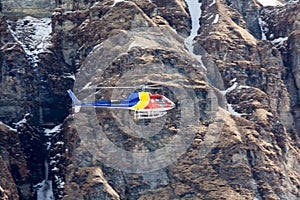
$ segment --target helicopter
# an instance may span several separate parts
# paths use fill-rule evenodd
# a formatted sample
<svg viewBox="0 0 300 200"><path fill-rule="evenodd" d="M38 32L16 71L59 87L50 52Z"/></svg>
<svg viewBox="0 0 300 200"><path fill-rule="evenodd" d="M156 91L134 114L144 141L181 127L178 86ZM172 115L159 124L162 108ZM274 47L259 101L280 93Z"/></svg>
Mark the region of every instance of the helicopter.
<svg viewBox="0 0 300 200"><path fill-rule="evenodd" d="M70 89L66 91L72 100L72 105L76 114L79 112L81 107L97 107L104 108L121 109L134 110L134 119L153 119L161 117L167 114L167 111L175 108L175 103L163 95L159 94L153 94L145 90L148 89L158 89L160 88L146 85L141 85L134 87L131 86L127 87L98 87L96 88L115 89L140 89L140 92L132 92L129 94L127 99L119 100L104 100L92 102L81 102Z"/></svg>

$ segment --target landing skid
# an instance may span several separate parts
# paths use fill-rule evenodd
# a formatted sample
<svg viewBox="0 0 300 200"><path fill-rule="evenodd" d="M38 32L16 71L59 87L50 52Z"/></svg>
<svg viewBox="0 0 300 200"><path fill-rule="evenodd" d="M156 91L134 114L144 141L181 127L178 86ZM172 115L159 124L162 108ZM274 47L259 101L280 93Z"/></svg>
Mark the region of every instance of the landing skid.
<svg viewBox="0 0 300 200"><path fill-rule="evenodd" d="M134 119L153 119L161 117L167 114L167 112L165 111L158 111L148 110L144 111L146 110L140 111L142 110L136 110L134 113Z"/></svg>

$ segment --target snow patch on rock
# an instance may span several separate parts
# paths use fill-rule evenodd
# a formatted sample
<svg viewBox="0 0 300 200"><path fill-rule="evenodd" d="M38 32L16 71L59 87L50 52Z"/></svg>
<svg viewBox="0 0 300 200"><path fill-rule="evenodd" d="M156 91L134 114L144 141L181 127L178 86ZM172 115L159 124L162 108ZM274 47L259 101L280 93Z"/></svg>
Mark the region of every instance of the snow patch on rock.
<svg viewBox="0 0 300 200"><path fill-rule="evenodd" d="M186 47L191 54L200 62L202 67L206 70L207 70L202 61L202 59L201 55L198 55L194 54L194 51L193 40L197 35L197 33L200 27L200 19L202 12L201 8L202 4L197 1L193 0L186 0L186 2L188 6L189 12L191 16L192 23L192 27L190 35L185 39L185 43Z"/></svg>
<svg viewBox="0 0 300 200"><path fill-rule="evenodd" d="M283 6L284 4L277 0L257 0L264 6Z"/></svg>

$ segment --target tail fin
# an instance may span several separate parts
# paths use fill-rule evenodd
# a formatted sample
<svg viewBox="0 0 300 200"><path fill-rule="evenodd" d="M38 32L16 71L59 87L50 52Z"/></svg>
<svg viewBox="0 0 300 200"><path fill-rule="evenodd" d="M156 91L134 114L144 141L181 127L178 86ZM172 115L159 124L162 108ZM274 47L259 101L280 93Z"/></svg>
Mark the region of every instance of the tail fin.
<svg viewBox="0 0 300 200"><path fill-rule="evenodd" d="M75 113L79 112L81 107L81 103L77 98L73 92L69 89L70 90L67 90L68 95L69 95L73 102L73 106L75 110Z"/></svg>

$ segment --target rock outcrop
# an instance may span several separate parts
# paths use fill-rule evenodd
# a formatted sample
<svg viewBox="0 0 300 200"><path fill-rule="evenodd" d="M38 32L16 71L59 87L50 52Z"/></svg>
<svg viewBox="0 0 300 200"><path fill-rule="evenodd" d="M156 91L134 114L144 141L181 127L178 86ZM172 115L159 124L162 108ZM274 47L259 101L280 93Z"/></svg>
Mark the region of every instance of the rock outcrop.
<svg viewBox="0 0 300 200"><path fill-rule="evenodd" d="M299 23L300 15L299 6L300 6L298 2L293 2L285 6L281 6L271 9L273 8L268 7L262 10L261 17L264 22L262 28L263 29L267 39L271 40L274 45L281 51L282 57L286 70L283 76L286 76L286 83L289 89L289 94L291 101L290 105L293 113L297 130L299 133L299 112L298 103L299 105L298 94L299 94L298 89L297 82L298 78L298 65L297 60L299 52L299 48L297 40L299 33Z"/></svg>
<svg viewBox="0 0 300 200"><path fill-rule="evenodd" d="M0 120L5 123L10 124L17 121L21 120L26 113L32 113L36 116L38 116L37 110L35 108L35 104L38 104L37 97L38 97L37 90L37 79L33 67L20 43L17 42L11 33L8 27L5 16L2 16L0 20L1 36L0 47L1 45L0 58L0 67L1 73L0 80L1 84L0 99Z"/></svg>
<svg viewBox="0 0 300 200"><path fill-rule="evenodd" d="M292 33L289 37L287 43L287 49L286 60L286 64L288 68L288 80L290 90L291 104L294 115L295 124L298 132L298 134L300 130L299 121L299 114L300 110L299 105L300 104L299 97L299 42L300 34L299 30L293 32Z"/></svg>
<svg viewBox="0 0 300 200"><path fill-rule="evenodd" d="M273 40L282 37L282 38L287 37L291 34L291 32L295 30L299 30L299 21L300 17L299 10L300 6L299 3L292 3L285 6L283 6L274 8L270 7L264 8L261 12L261 16L262 20L266 22L264 27L263 25L263 27L264 33L265 31L266 36L269 40Z"/></svg>
<svg viewBox="0 0 300 200"><path fill-rule="evenodd" d="M140 0L124 1L103 0L99 1L78 1L56 2L57 6L52 15L51 45L37 55L39 59L34 69L22 44L11 32L3 16L1 21L0 66L1 73L0 120L16 128L0 124L1 149L0 165L4 168L1 172L0 197L4 199L30 199L40 195L39 187L43 180L51 183L53 188L50 192L57 199L260 199L300 199L299 142L300 121L299 76L299 4L294 2L276 7L264 7L256 1L218 0L202 0L198 8L189 8L185 0L159 1L144 1ZM79 100L86 101L126 98L132 90L115 90L99 89L100 86L131 86L143 84L154 84L162 86L158 91L176 102L176 107L159 120L133 120L133 112L104 109L82 108L79 113L71 114L71 102L65 91L72 87ZM192 45L185 40L193 29L191 9L201 10L200 26ZM16 123L27 113L31 113L32 118Z"/></svg>
<svg viewBox="0 0 300 200"><path fill-rule="evenodd" d="M42 17L46 16L50 16L53 11L54 7L55 9L55 4L57 1L38 0L36 1L27 0L21 1L15 1L7 0L9 1L4 1L0 2L1 6L1 12L2 12L6 15L12 16L12 17L16 16L20 16L33 15Z"/></svg>
<svg viewBox="0 0 300 200"><path fill-rule="evenodd" d="M24 152L21 146L21 142L18 134L16 130L0 122L1 146L0 162L1 170L1 186L0 193L2 199L18 199L22 196L26 199L26 197L31 196L32 190L28 182L30 174L26 164Z"/></svg>

